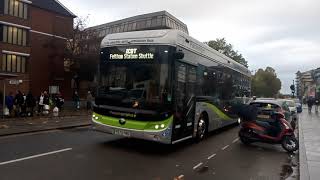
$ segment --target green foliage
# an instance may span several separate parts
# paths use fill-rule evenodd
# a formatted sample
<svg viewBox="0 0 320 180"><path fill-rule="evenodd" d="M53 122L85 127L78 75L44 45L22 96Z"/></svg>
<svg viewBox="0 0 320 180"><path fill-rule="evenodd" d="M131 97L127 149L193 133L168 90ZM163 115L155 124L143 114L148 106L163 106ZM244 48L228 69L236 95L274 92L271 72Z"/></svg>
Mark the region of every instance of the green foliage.
<svg viewBox="0 0 320 180"><path fill-rule="evenodd" d="M261 69L258 70L252 78L252 93L254 96L261 97L275 97L279 92L281 88L281 82L279 78L278 79L274 69L270 67L267 67L265 70Z"/></svg>
<svg viewBox="0 0 320 180"><path fill-rule="evenodd" d="M212 40L208 42L207 43L208 46L229 57L239 63L247 67L248 67L248 63L242 55L238 51L234 50L232 45L227 43L225 38L219 39L218 37L216 40Z"/></svg>

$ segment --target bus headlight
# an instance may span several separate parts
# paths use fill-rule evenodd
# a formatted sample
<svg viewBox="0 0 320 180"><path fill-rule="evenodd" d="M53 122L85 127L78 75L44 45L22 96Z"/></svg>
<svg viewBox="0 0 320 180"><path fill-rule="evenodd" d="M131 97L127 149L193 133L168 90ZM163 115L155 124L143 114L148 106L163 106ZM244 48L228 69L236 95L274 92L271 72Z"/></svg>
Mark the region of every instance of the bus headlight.
<svg viewBox="0 0 320 180"><path fill-rule="evenodd" d="M166 126L163 124L161 124L161 128L164 128Z"/></svg>
<svg viewBox="0 0 320 180"><path fill-rule="evenodd" d="M95 118L96 116L97 115L93 114L92 117Z"/></svg>
<svg viewBox="0 0 320 180"><path fill-rule="evenodd" d="M159 129L159 125L155 125L155 129Z"/></svg>
<svg viewBox="0 0 320 180"><path fill-rule="evenodd" d="M96 116L95 119L98 120L100 118Z"/></svg>

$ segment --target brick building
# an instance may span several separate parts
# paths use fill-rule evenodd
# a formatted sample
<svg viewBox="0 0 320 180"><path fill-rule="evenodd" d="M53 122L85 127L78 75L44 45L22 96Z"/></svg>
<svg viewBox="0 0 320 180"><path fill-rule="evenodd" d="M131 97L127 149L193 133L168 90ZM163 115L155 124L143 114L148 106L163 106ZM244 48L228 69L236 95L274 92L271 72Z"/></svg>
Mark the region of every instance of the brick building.
<svg viewBox="0 0 320 180"><path fill-rule="evenodd" d="M6 95L9 92L14 92L19 89L24 92L31 90L34 95L39 95L41 91L61 91L66 98L71 97L72 92L71 87L71 79L72 75L64 71L64 50L67 38L72 32L75 15L71 12L57 0L0 0L0 90L1 94L3 94L4 83L6 88Z"/></svg>

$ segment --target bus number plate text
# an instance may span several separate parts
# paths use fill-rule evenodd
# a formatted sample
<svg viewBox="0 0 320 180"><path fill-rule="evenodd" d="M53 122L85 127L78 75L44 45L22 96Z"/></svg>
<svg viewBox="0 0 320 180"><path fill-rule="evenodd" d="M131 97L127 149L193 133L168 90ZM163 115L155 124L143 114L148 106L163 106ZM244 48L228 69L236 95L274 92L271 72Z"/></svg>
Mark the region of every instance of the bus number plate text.
<svg viewBox="0 0 320 180"><path fill-rule="evenodd" d="M118 129L114 129L114 133L112 134L121 136L130 137L131 136L130 132Z"/></svg>

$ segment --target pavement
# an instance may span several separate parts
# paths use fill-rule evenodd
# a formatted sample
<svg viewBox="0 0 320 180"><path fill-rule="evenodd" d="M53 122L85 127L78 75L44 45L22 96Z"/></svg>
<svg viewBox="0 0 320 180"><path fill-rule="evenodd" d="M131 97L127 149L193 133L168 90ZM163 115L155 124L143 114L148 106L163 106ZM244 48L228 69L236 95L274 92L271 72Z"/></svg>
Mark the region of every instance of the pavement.
<svg viewBox="0 0 320 180"><path fill-rule="evenodd" d="M0 136L0 168L1 180L40 180L44 179L49 180L86 180L90 179L99 180L111 179L116 180L171 180L175 179L180 180L198 179L249 180L298 179L295 169L297 165L295 154L289 154L282 149L280 145L275 145L255 143L249 146L243 145L238 138L239 126L232 126L212 133L203 141L199 143L190 140L174 145L166 145L134 139L120 137L94 131L89 127L81 127L69 129L63 129L39 133L23 134L16 136Z"/></svg>
<svg viewBox="0 0 320 180"><path fill-rule="evenodd" d="M300 114L299 129L299 138L300 150L299 154L300 168L300 180L318 180L320 177L320 113L315 113L314 111L309 114L307 108L304 108L304 113Z"/></svg>
<svg viewBox="0 0 320 180"><path fill-rule="evenodd" d="M45 116L38 116L36 115L32 117L24 117L10 118L0 119L0 136L14 135L18 134L27 133L57 129L69 128L81 126L87 126L91 124L90 119L92 114L86 110L78 110L80 111L72 110L65 110L58 114L60 115L55 118L52 114Z"/></svg>

